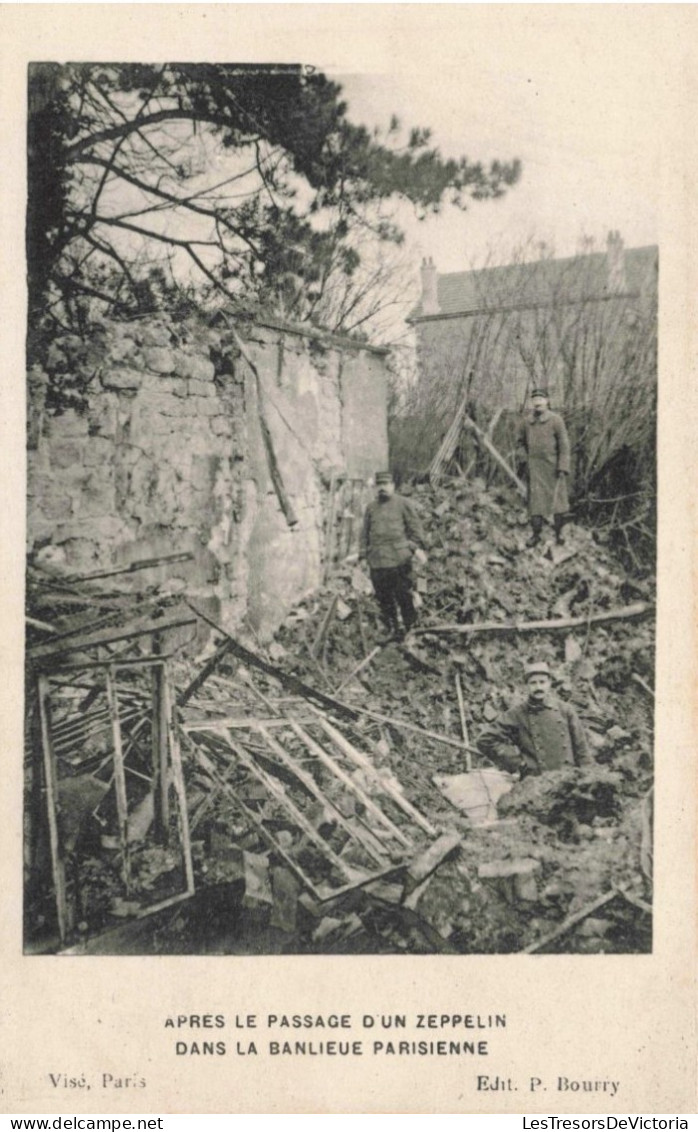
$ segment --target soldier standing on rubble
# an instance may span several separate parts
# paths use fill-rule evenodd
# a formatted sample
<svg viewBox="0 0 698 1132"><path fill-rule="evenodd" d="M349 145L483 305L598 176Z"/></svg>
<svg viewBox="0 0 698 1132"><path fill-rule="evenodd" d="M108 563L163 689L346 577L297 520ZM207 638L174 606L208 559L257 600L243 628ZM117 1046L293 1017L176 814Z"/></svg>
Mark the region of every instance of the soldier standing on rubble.
<svg viewBox="0 0 698 1132"><path fill-rule="evenodd" d="M382 620L390 637L401 639L415 624L417 617L411 590L412 544L416 543L423 550L425 546L425 538L421 522L414 506L408 499L396 493L393 478L390 472L385 471L375 474L377 498L368 505L364 517L360 541L359 558L367 561ZM399 627L398 608L402 616L404 631Z"/></svg>
<svg viewBox="0 0 698 1132"><path fill-rule="evenodd" d="M551 675L547 662L541 661L526 665L527 699L502 714L495 722L484 729L478 740L478 749L501 769L524 776L559 769L569 765L584 766L592 763L586 735L574 709L553 696Z"/></svg>
<svg viewBox="0 0 698 1132"><path fill-rule="evenodd" d="M569 508L567 481L570 470L570 446L568 434L562 417L550 410L548 390L536 387L531 394L531 411L521 423L517 438L518 446L524 451L527 467L528 495L528 509L533 533L526 544L531 548L540 542L544 520L552 517L557 544L564 544L563 528Z"/></svg>

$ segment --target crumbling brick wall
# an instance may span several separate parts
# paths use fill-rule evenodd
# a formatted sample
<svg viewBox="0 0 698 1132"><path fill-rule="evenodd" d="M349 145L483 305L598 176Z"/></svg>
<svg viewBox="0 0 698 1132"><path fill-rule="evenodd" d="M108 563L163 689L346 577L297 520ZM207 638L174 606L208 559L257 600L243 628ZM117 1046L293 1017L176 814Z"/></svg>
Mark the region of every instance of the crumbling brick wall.
<svg viewBox="0 0 698 1132"><path fill-rule="evenodd" d="M34 560L57 572L82 573L182 551L192 552L193 562L151 569L123 580L122 585L160 585L198 597L231 629L245 622L262 638L269 635L294 603L320 583L323 561L326 496L332 476L368 477L375 468L387 464L385 352L270 320L212 327L193 321L178 324L154 315L138 320L104 323L87 343L73 334L54 340L42 368L35 365L29 373L28 472L28 542ZM291 527L277 498L260 423L260 398L279 471L297 522Z"/></svg>

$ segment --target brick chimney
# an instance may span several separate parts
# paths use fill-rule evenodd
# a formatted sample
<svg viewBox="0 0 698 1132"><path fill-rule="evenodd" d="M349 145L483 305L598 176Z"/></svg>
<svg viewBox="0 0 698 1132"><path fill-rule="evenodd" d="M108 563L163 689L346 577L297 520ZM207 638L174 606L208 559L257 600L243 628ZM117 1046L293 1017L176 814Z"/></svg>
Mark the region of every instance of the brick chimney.
<svg viewBox="0 0 698 1132"><path fill-rule="evenodd" d="M607 242L607 290L611 293L621 293L627 290L625 267L624 244L619 231L615 230L608 233Z"/></svg>
<svg viewBox="0 0 698 1132"><path fill-rule="evenodd" d="M428 259L423 259L421 269L421 282L422 286L421 305L423 315L431 315L439 313L439 306L437 292L437 274L433 260L430 256Z"/></svg>

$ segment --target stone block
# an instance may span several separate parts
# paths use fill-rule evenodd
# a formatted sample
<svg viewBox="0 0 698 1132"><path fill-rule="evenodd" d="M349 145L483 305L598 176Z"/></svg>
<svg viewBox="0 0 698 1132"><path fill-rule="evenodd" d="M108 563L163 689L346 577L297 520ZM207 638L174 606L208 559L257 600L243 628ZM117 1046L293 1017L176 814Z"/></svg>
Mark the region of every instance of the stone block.
<svg viewBox="0 0 698 1132"><path fill-rule="evenodd" d="M100 566L100 554L104 554L104 549L91 534L87 537L67 541L62 545L65 552L69 572L86 573ZM102 560L106 563L109 557L104 556Z"/></svg>
<svg viewBox="0 0 698 1132"><path fill-rule="evenodd" d="M166 347L170 346L172 339L172 335L169 329L163 323L155 323L142 326L140 336L143 345L149 347Z"/></svg>
<svg viewBox="0 0 698 1132"><path fill-rule="evenodd" d="M167 374L174 372L175 368L175 356L173 350L162 347L146 347L142 352L144 362L148 369L156 373Z"/></svg>
<svg viewBox="0 0 698 1132"><path fill-rule="evenodd" d="M209 382L191 378L188 382L188 392L190 396L201 397L211 397L215 395L215 387Z"/></svg>
<svg viewBox="0 0 698 1132"><path fill-rule="evenodd" d="M102 384L105 389L127 390L136 390L140 388L143 377L142 371L131 368L114 367L103 371L101 380Z"/></svg>
<svg viewBox="0 0 698 1132"><path fill-rule="evenodd" d="M141 389L142 393L161 395L167 393L171 402L169 409L164 399L161 403L161 411L175 416L183 411L180 401L188 396L188 382L182 378L146 373L144 377Z"/></svg>
<svg viewBox="0 0 698 1132"><path fill-rule="evenodd" d="M214 485L218 468L220 462L219 457L208 455L195 457L192 462L191 484L195 491L209 491Z"/></svg>
<svg viewBox="0 0 698 1132"><path fill-rule="evenodd" d="M39 475L28 486L28 496L37 510L41 512L46 518L57 521L69 519L73 511L73 502L70 492L52 475Z"/></svg>
<svg viewBox="0 0 698 1132"><path fill-rule="evenodd" d="M175 366L177 375L183 378L204 382L212 382L215 375L215 368L213 362L207 357L200 354L192 354L180 352L175 357Z"/></svg>
<svg viewBox="0 0 698 1132"><path fill-rule="evenodd" d="M113 363L118 363L123 362L132 357L136 351L136 346L132 339L119 337L111 340L108 347L107 355L109 360Z"/></svg>
<svg viewBox="0 0 698 1132"><path fill-rule="evenodd" d="M233 433L233 424L230 418L226 416L217 416L210 419L210 426L214 436L231 437Z"/></svg>
<svg viewBox="0 0 698 1132"><path fill-rule="evenodd" d="M198 396L194 397L190 397L191 412L194 416L207 417L218 415L220 408L219 403L215 397L203 397Z"/></svg>
<svg viewBox="0 0 698 1132"><path fill-rule="evenodd" d="M78 414L75 409L69 409L62 414L50 417L47 434L56 439L87 437L89 425L87 416Z"/></svg>
<svg viewBox="0 0 698 1132"><path fill-rule="evenodd" d="M62 469L75 468L82 465L83 461L83 446L79 441L71 440L53 441L50 447L50 464L53 469Z"/></svg>
<svg viewBox="0 0 698 1132"><path fill-rule="evenodd" d="M86 468L94 468L103 464L112 464L117 453L117 449L112 440L104 436L94 436L86 440L83 450L83 462Z"/></svg>
<svg viewBox="0 0 698 1132"><path fill-rule="evenodd" d="M115 437L117 430L118 406L118 396L114 393L103 393L92 398L88 410L87 420L89 436Z"/></svg>

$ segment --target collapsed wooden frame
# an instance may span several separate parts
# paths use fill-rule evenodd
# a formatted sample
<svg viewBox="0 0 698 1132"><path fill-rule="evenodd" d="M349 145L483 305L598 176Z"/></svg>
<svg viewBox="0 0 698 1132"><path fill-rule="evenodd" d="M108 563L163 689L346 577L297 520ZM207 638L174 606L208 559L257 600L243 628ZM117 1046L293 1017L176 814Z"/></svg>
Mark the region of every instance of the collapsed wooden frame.
<svg viewBox="0 0 698 1132"><path fill-rule="evenodd" d="M177 804L177 827L185 881L184 891L141 908L138 915L147 915L194 894L195 889L186 793L168 659L160 651L165 630L195 623L193 618L176 614L157 619L147 618L95 632L79 633L74 640L53 641L29 651L33 663L41 759L35 758L33 774L43 773L52 875L59 936L63 943L72 928L66 877L66 853L61 834L60 811L59 762L67 753L81 747L87 739L107 731L112 739L106 762L110 763L116 808L118 849L123 890L127 897L132 894L131 855L129 840L129 803L125 776L133 771L126 764L123 727L139 717L125 694L121 703L117 675L118 671L150 669L151 777L145 776L154 798L154 827L161 840L168 843L171 819L170 793L173 788ZM90 673L91 689L85 701L89 708L104 694L107 705L77 712L76 719L54 723L52 716L52 695L58 687L75 687L82 673ZM150 636L150 654L94 656L119 643L131 649L134 640ZM96 674L103 676L103 682L93 682Z"/></svg>
<svg viewBox="0 0 698 1132"><path fill-rule="evenodd" d="M291 715L278 718L229 718L192 720L181 724L195 758L215 789L228 798L255 828L271 850L278 856L319 903L327 902L406 868L420 848L414 838L421 832L433 837L437 832L391 781L381 777L368 758L319 712L311 723L302 723ZM230 781L234 775L262 788L266 799L286 817L287 824L300 833L300 841L292 847L283 843L265 817L246 796L243 783ZM299 860L299 846L313 846L339 879L338 883L318 883ZM320 806L345 841L338 851L303 811L302 796ZM357 806L350 818L335 798L338 792ZM302 758L288 750L289 741L301 746L306 756ZM396 813L392 819L378 799L389 799ZM321 743L308 729L314 725L324 733L325 741ZM261 742L263 753L248 746L251 739ZM347 853L363 857L361 864L347 860ZM404 819L398 825L397 813Z"/></svg>
<svg viewBox="0 0 698 1132"><path fill-rule="evenodd" d="M121 880L126 897L132 894L129 799L126 784L128 743L123 729L149 711L152 774L146 778L154 796L154 830L163 839L171 826L170 785L174 789L185 878L185 891L139 910L142 917L194 894L191 836L179 737L187 740L198 768L204 772L214 794L225 797L319 904L405 871L438 832L408 800L392 777L380 775L370 760L326 715L328 708L347 721L362 714L284 674L282 682L301 695L303 705L290 709L269 700L244 668L239 671L242 684L264 704L265 711L194 720L179 719L186 705L195 709L203 687L227 656L235 662L252 660L273 679L279 671L245 649L215 624L224 641L175 699L166 655L161 652L165 631L210 620L195 610L140 618L114 626L91 625L84 631L69 632L29 650L34 671L53 881L60 938L63 942L72 930L61 832L58 761L92 734L109 733ZM238 780L240 774L286 815L296 843L312 847L320 869L309 869L269 826ZM88 714L54 722L51 709L55 683L82 686L82 674L89 674ZM343 845L333 845L304 811L288 782L332 817L332 825L341 831ZM119 670L150 670L150 689L138 693L118 687ZM350 817L333 800L333 791L353 798ZM134 655L133 641L149 639L150 653Z"/></svg>

